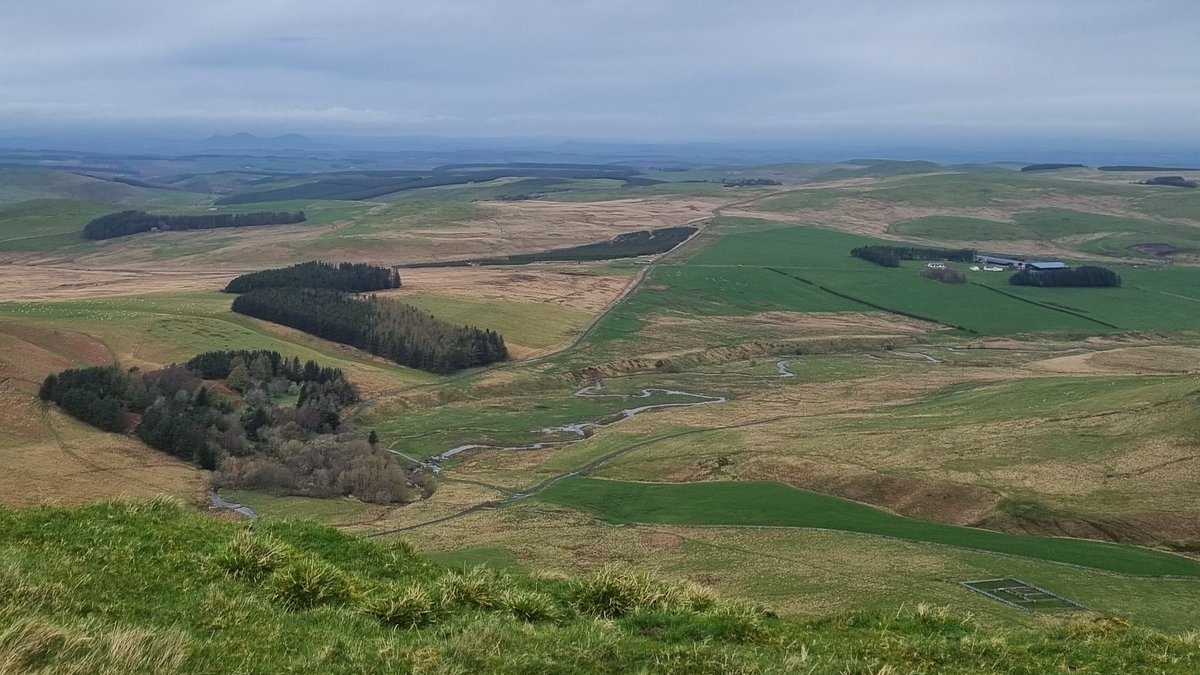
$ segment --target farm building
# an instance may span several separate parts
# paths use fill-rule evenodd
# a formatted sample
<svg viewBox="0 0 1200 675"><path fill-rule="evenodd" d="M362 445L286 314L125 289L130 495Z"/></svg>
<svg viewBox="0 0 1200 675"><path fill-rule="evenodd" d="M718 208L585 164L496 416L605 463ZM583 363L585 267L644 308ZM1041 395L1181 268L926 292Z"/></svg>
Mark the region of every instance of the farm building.
<svg viewBox="0 0 1200 675"><path fill-rule="evenodd" d="M979 254L975 254L975 262L991 265L997 265L1007 267L1019 267L1024 264L1024 261L1013 259Z"/></svg>
<svg viewBox="0 0 1200 675"><path fill-rule="evenodd" d="M1034 271L1043 271L1061 269L1067 269L1068 265L1065 263L1058 261L1046 261L1032 262L1033 261L1025 263L1024 268Z"/></svg>
<svg viewBox="0 0 1200 675"><path fill-rule="evenodd" d="M980 254L976 254L974 258L975 262L982 263L986 265L1008 267L1019 269L1029 269L1035 271L1042 271L1068 268L1067 264L1059 261L1026 261L1017 259L986 255Z"/></svg>

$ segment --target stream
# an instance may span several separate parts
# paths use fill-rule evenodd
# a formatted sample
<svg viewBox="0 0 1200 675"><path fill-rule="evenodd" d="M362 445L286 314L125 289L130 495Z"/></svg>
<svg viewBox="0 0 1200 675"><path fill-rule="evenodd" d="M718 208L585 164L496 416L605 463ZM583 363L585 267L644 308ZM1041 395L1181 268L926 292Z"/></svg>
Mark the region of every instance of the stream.
<svg viewBox="0 0 1200 675"><path fill-rule="evenodd" d="M451 448L429 459L425 464L438 472L437 465L446 460L466 451L481 449L512 451L535 450L576 443L589 437L596 428L607 426L652 410L671 408L678 408L718 404L728 402L726 397L695 393L663 388L646 388L635 394L614 394L600 393L603 389L603 382L584 387L574 392L574 396L584 398L650 398L656 394L689 397L697 400L685 402L653 404L628 408L619 412L616 419L606 422L574 422L559 426L543 428L539 432L545 435L567 433L577 437L571 439L539 442L522 446L501 446L481 444L467 444ZM394 454L406 456L396 450Z"/></svg>
<svg viewBox="0 0 1200 675"><path fill-rule="evenodd" d="M209 500L212 507L219 509L225 509L230 510L250 520L257 520L257 514L250 508L242 504L227 501L221 497L216 490L209 491Z"/></svg>

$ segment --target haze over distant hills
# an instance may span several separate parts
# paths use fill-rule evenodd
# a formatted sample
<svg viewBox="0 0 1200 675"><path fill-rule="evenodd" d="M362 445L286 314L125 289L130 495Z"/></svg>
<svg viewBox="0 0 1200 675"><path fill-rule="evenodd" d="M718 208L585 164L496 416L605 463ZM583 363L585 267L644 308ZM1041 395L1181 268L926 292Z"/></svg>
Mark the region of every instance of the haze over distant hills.
<svg viewBox="0 0 1200 675"><path fill-rule="evenodd" d="M261 137L249 132L240 132L232 135L213 135L201 141L200 145L205 149L214 150L308 150L327 148L325 144L319 143L301 134L293 133L270 137Z"/></svg>

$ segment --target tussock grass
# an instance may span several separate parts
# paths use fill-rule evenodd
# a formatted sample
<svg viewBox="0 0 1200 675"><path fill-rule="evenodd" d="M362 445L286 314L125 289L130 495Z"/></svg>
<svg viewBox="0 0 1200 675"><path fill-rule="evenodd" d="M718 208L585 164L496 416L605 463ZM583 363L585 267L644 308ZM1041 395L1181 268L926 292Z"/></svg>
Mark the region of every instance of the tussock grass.
<svg viewBox="0 0 1200 675"><path fill-rule="evenodd" d="M307 557L289 561L271 575L266 584L272 599L290 609L304 609L326 604L344 604L349 601L351 589L350 583L346 576L340 569L319 559Z"/></svg>
<svg viewBox="0 0 1200 675"><path fill-rule="evenodd" d="M475 567L464 573L447 575L438 581L437 588L446 604L489 609L501 606L501 595L505 589L505 581L504 577L483 567Z"/></svg>
<svg viewBox="0 0 1200 675"><path fill-rule="evenodd" d="M155 673L178 672L191 649L185 635L169 630L160 631L138 628L106 628L93 621L74 626L62 625L39 618L0 614L0 662L0 673L127 673L140 672Z"/></svg>
<svg viewBox="0 0 1200 675"><path fill-rule="evenodd" d="M520 620L528 622L547 621L552 621L562 618L563 611L553 598L546 594L537 591L518 589L509 589L502 592L498 599L499 607Z"/></svg>
<svg viewBox="0 0 1200 675"><path fill-rule="evenodd" d="M444 606L442 598L436 595L429 589L417 584L389 588L362 602L364 611L386 625L402 628L414 628L436 621L443 612Z"/></svg>
<svg viewBox="0 0 1200 675"><path fill-rule="evenodd" d="M701 613L727 607L718 601L712 592L694 585L667 584L633 570L609 566L569 584L569 594L571 605L581 613L606 618L619 618L635 612Z"/></svg>
<svg viewBox="0 0 1200 675"><path fill-rule="evenodd" d="M1057 672L1192 673L1200 667L1197 635L1168 635L1100 616L1026 630L986 629L951 608L925 605L809 621L778 619L766 611L724 600L699 587L661 582L632 569L606 568L579 579L494 573L483 569L455 571L429 563L403 545L366 541L306 522L260 523L251 528L192 515L170 501L109 503L77 509L43 508L20 512L0 511L0 673L125 673L129 672L244 673L312 672L491 673L911 673Z"/></svg>
<svg viewBox="0 0 1200 675"><path fill-rule="evenodd" d="M251 531L243 531L234 537L220 554L210 559L211 567L233 578L251 581L257 581L277 570L285 564L294 556L294 552L281 543L268 536L255 536Z"/></svg>

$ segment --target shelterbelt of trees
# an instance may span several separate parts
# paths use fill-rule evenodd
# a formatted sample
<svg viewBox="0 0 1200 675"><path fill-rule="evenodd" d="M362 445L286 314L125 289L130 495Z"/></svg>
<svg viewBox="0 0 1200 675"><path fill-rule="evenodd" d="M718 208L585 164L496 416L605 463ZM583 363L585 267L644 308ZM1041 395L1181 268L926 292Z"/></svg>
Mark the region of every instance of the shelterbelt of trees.
<svg viewBox="0 0 1200 675"><path fill-rule="evenodd" d="M100 240L147 232L156 229L164 231L214 229L300 223L306 220L305 212L261 212L238 214L168 215L156 215L138 210L127 210L98 217L87 223L81 233L85 239Z"/></svg>
<svg viewBox="0 0 1200 675"><path fill-rule="evenodd" d="M394 269L361 263L342 263L336 264L320 261L310 261L288 267L263 270L239 276L230 281L224 290L228 293L244 293L258 288L281 287L301 287L322 288L357 293L397 288L401 287L401 278Z"/></svg>
<svg viewBox="0 0 1200 675"><path fill-rule="evenodd" d="M1009 279L1010 284L1015 285L1046 287L1119 287L1122 281L1120 276L1115 272L1107 268L1096 266L1082 266L1077 268L1061 269L1038 271L1026 269L1014 273Z"/></svg>
<svg viewBox="0 0 1200 675"><path fill-rule="evenodd" d="M415 501L431 494L435 482L420 470L405 470L390 453L377 449L372 441L360 439L339 412L359 399L354 387L340 370L284 357L277 352L244 350L201 353L187 363L149 372L125 371L114 366L70 369L46 378L40 390L41 398L81 421L106 431L121 433L132 431L146 444L214 472L214 484L313 497L353 496L364 501L390 503ZM276 401L294 398L295 405L278 405Z"/></svg>
<svg viewBox="0 0 1200 675"><path fill-rule="evenodd" d="M374 296L360 298L329 289L282 287L256 289L235 298L232 307L234 312L288 326L326 339L355 347L410 367L437 373L448 373L507 359L508 353L502 337L494 331L465 326L454 326L412 306Z"/></svg>
<svg viewBox="0 0 1200 675"><path fill-rule="evenodd" d="M913 247L903 247L879 245L872 245L851 249L851 255L885 267L898 267L902 260L940 261L944 260L968 262L973 260L977 252L975 249L952 249Z"/></svg>

